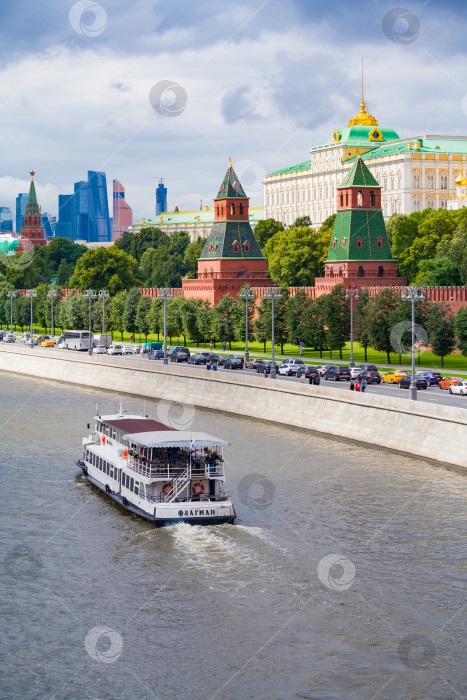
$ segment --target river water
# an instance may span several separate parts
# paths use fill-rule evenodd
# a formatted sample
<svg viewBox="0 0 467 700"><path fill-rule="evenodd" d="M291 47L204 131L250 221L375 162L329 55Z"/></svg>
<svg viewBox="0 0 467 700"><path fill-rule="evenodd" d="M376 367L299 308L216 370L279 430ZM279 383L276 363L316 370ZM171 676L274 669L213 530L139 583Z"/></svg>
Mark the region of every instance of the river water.
<svg viewBox="0 0 467 700"><path fill-rule="evenodd" d="M1 478L2 508L1 532L2 698L132 698L168 700L301 699L461 698L467 695L465 664L465 596L466 476L413 459L281 427L230 416L146 401L145 412L181 426L214 433L232 442L225 454L227 489L237 509L239 524L204 528L182 524L158 530L124 511L81 479L73 462L98 401L103 414L115 410L116 394L0 373ZM123 403L128 412L141 412L144 400L126 397Z"/></svg>

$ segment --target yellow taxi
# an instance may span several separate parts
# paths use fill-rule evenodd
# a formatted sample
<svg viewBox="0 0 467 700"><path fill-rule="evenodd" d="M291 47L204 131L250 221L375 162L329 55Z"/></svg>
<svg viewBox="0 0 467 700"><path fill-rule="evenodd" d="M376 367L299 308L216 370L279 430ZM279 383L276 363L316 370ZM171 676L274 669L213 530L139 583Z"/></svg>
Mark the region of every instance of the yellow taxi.
<svg viewBox="0 0 467 700"><path fill-rule="evenodd" d="M55 341L52 339L45 339L41 341L40 345L43 347L54 347L55 345Z"/></svg>
<svg viewBox="0 0 467 700"><path fill-rule="evenodd" d="M395 371L390 371L381 375L382 381L386 383L393 383L391 384L397 383L409 373L404 370L393 370Z"/></svg>

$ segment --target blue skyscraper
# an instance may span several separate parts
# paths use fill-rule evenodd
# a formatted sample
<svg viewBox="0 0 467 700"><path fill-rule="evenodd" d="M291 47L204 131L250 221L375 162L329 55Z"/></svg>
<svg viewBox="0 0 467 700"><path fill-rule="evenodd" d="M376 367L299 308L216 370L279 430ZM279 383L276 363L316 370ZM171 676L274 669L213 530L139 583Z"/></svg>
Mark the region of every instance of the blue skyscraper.
<svg viewBox="0 0 467 700"><path fill-rule="evenodd" d="M167 212L167 189L164 185L162 177L156 189L156 217L162 213Z"/></svg>
<svg viewBox="0 0 467 700"><path fill-rule="evenodd" d="M3 232L9 231L13 231L13 221L10 208L8 207L0 207L0 231Z"/></svg>
<svg viewBox="0 0 467 700"><path fill-rule="evenodd" d="M107 242L112 240L112 220L109 216L106 177L105 172L88 171L88 180L75 183L74 188L74 194L68 195L59 195L59 216L55 231L55 236L66 237L73 241L82 240L89 242Z"/></svg>
<svg viewBox="0 0 467 700"><path fill-rule="evenodd" d="M24 216L28 199L28 193L19 193L16 198L16 232L19 234L24 223Z"/></svg>
<svg viewBox="0 0 467 700"><path fill-rule="evenodd" d="M45 213L41 214L41 223L44 228L44 234L47 239L51 239L54 237L55 233L56 217L48 215L45 211Z"/></svg>

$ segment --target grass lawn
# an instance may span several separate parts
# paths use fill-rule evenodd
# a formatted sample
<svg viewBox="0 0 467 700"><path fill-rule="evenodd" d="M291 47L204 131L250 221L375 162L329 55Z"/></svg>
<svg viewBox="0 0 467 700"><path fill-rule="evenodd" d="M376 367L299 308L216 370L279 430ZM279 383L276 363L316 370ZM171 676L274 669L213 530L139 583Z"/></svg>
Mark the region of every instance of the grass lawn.
<svg viewBox="0 0 467 700"><path fill-rule="evenodd" d="M467 357L457 353L444 357L444 368L441 367L441 358L435 355L430 351L422 351L419 366L436 370L440 370L442 374L447 375L454 372L467 372ZM331 359L329 351L323 351L321 358L319 352L310 348L303 348L303 359L309 359L316 364L332 362L341 363L339 352L334 350ZM368 348L367 355L367 362L389 367L386 354ZM264 355L264 345L250 339L249 344L249 356ZM391 364L397 367L399 363L406 366L410 365L410 355L402 355L400 363L398 354L391 354ZM354 362L359 363L365 362L364 351L359 343L354 343ZM299 349L296 345L284 344L284 356L300 357ZM243 352L245 347L244 342L231 342L231 352ZM350 360L350 342L342 351L342 362L348 364ZM184 345L184 339L174 337L167 342L171 345ZM130 333L124 332L123 337L123 342L130 343ZM196 347L196 341L187 338L187 347ZM281 349L277 344L274 349L276 357L282 356ZM148 341L158 341L157 334L148 334ZM120 333L116 331L113 335L115 341L122 342ZM48 334L44 328L35 327L35 333ZM271 356L271 342L266 344L266 354ZM221 342L217 342L215 347L216 351L221 351ZM140 342L139 334L136 334L135 342ZM21 331L20 327L15 327L17 333ZM209 348L209 342L205 345L200 346ZM230 352L228 342L226 353ZM415 361L418 366L418 354ZM140 341L145 342L144 335ZM162 336L158 339L162 341Z"/></svg>

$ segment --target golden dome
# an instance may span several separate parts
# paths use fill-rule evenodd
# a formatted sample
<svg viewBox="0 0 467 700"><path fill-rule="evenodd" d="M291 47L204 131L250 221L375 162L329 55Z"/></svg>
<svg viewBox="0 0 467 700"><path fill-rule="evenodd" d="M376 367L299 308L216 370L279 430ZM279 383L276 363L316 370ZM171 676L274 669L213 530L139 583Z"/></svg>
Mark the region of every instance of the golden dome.
<svg viewBox="0 0 467 700"><path fill-rule="evenodd" d="M460 171L460 172L456 179L455 180L455 185L458 186L464 187L467 186L467 179L462 175L462 171Z"/></svg>
<svg viewBox="0 0 467 700"><path fill-rule="evenodd" d="M365 109L366 106L363 98L360 107L360 112L356 116L349 120L348 125L349 127L358 125L373 126L378 126L378 121L370 114Z"/></svg>

